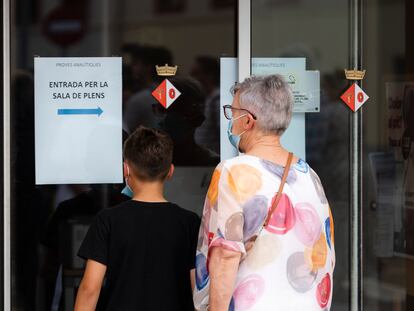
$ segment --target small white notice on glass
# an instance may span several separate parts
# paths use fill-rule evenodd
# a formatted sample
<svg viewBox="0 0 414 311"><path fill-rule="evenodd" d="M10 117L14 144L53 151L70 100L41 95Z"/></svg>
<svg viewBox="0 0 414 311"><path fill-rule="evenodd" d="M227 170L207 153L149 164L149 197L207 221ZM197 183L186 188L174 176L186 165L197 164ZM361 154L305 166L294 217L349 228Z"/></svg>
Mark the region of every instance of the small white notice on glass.
<svg viewBox="0 0 414 311"><path fill-rule="evenodd" d="M319 71L306 71L306 58L252 58L252 74L257 75L263 75L278 74L282 75L291 87L294 98L294 112L302 112L307 113L320 111L320 75Z"/></svg>
<svg viewBox="0 0 414 311"><path fill-rule="evenodd" d="M36 184L63 184L118 183L122 182L122 61L120 57L74 58L50 58L36 57L34 61L35 87L35 144Z"/></svg>
<svg viewBox="0 0 414 311"><path fill-rule="evenodd" d="M284 76L286 80L291 86L294 99L294 112L320 112L320 75L319 71L281 71L277 72Z"/></svg>

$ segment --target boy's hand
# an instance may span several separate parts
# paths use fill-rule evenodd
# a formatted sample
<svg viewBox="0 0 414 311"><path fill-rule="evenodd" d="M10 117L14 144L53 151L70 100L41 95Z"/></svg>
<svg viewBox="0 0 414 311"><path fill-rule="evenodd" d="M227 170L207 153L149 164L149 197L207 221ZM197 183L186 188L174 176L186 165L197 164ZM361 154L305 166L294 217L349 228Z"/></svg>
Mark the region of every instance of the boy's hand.
<svg viewBox="0 0 414 311"><path fill-rule="evenodd" d="M98 300L104 277L106 272L106 266L100 263L93 260L88 260L86 266L85 272L79 288L76 300L75 307L74 311L91 311L96 309L96 305Z"/></svg>

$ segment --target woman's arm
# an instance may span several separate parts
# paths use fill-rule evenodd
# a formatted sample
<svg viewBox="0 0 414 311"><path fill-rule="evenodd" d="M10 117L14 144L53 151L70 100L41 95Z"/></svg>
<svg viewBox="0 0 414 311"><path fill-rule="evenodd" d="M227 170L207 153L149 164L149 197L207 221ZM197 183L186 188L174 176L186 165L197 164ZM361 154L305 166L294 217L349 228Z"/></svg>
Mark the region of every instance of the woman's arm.
<svg viewBox="0 0 414 311"><path fill-rule="evenodd" d="M75 311L91 311L95 310L105 274L106 270L106 266L98 262L92 260L88 260L87 263L84 275L81 282L78 292L75 305Z"/></svg>
<svg viewBox="0 0 414 311"><path fill-rule="evenodd" d="M193 270L190 270L190 277L191 287L191 291L194 292L195 284L195 269L191 269Z"/></svg>
<svg viewBox="0 0 414 311"><path fill-rule="evenodd" d="M241 257L241 253L225 249L221 247L215 247L210 250L209 264L210 284L210 290L209 311L228 311L229 306L233 292L239 264Z"/></svg>

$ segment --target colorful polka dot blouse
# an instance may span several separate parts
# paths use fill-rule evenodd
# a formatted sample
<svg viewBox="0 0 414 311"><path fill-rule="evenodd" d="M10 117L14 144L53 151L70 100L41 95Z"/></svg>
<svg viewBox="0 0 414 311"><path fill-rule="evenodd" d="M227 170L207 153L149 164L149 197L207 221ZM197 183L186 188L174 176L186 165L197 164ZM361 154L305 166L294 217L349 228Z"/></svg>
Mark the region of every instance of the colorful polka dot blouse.
<svg viewBox="0 0 414 311"><path fill-rule="evenodd" d="M221 247L241 253L242 257L239 268L229 310L234 311L267 311L284 310L295 311L330 310L333 284L332 279L335 262L333 218L320 180L316 173L302 159L291 166L281 199L268 224L262 231L262 226L278 190L284 170L283 166L249 155L243 155L220 163L214 172L205 203L196 256L196 286L194 292L194 300L196 309L201 311L208 310L209 289L208 256L211 247Z"/></svg>

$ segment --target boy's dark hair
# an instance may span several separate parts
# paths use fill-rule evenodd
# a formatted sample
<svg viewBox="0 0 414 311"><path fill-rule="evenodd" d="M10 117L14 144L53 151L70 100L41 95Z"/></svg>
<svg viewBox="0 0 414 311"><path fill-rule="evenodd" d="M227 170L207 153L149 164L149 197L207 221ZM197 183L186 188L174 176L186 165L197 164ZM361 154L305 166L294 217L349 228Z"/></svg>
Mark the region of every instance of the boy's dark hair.
<svg viewBox="0 0 414 311"><path fill-rule="evenodd" d="M144 181L149 181L164 180L169 172L172 161L173 149L173 143L168 134L161 130L148 128L143 126L140 126L128 137L124 144L124 148L123 152L124 158L128 163L135 176Z"/></svg>

